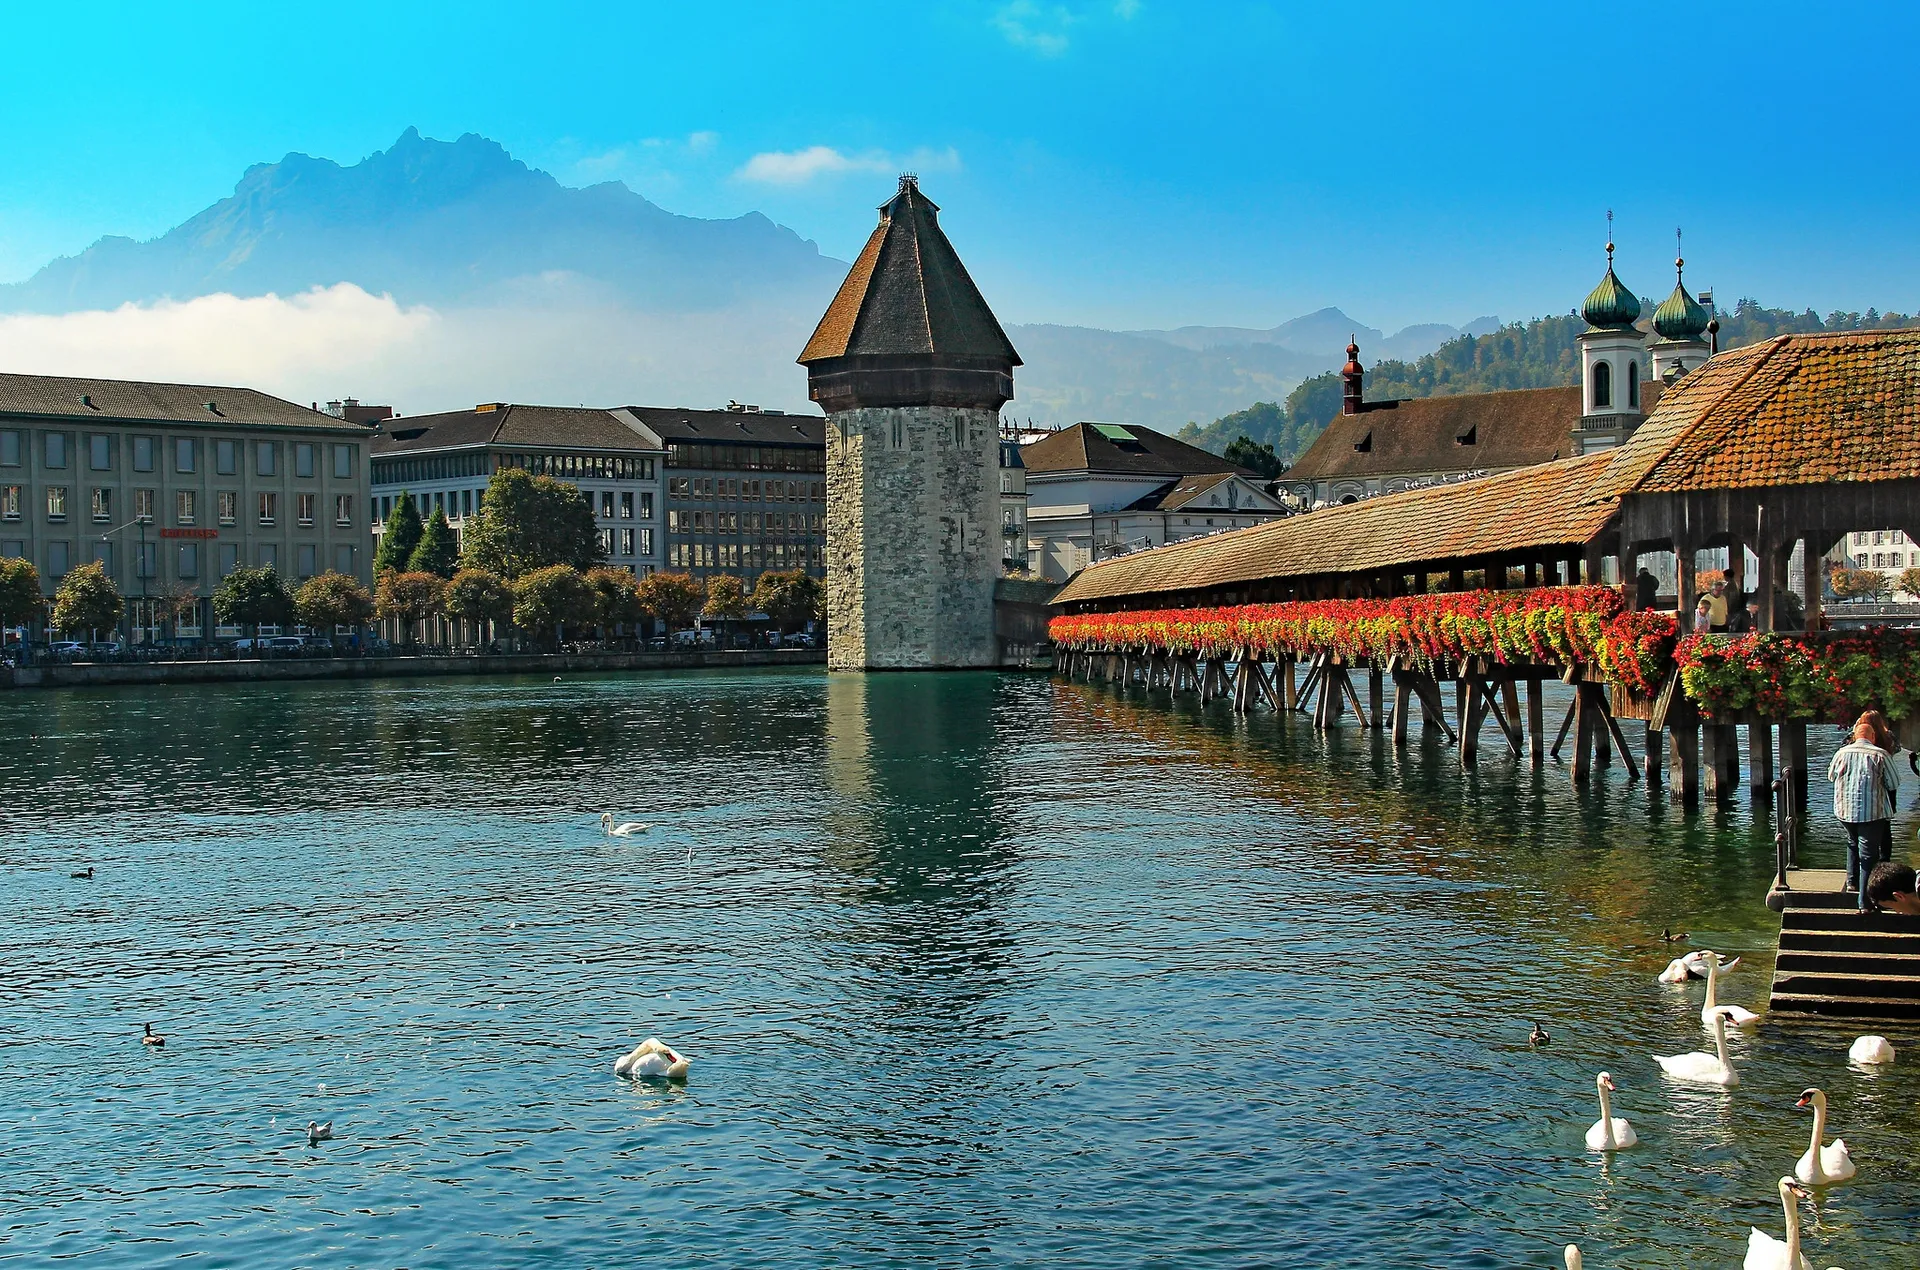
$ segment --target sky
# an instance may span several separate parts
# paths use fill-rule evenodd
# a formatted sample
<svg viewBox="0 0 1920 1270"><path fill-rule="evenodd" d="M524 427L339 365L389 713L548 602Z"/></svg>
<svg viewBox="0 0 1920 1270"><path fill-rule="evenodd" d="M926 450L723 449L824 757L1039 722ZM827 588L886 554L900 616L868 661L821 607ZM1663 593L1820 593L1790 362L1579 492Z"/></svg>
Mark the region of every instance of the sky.
<svg viewBox="0 0 1920 1270"><path fill-rule="evenodd" d="M958 249L1003 320L1134 328L1190 324L1267 326L1330 304L1375 327L1567 312L1598 279L1608 210L1614 210L1622 279L1656 299L1672 287L1673 228L1684 225L1689 284L1792 308L1920 309L1920 96L1913 92L1920 5L1317 4L1128 0L890 3L362 4L12 5L0 11L0 35L15 52L0 89L0 280L14 280L109 233L151 238L227 194L246 167L299 151L352 164L412 126L442 139L477 131L570 185L617 179L676 213L726 217L757 209L850 260L902 168L918 171Z"/></svg>

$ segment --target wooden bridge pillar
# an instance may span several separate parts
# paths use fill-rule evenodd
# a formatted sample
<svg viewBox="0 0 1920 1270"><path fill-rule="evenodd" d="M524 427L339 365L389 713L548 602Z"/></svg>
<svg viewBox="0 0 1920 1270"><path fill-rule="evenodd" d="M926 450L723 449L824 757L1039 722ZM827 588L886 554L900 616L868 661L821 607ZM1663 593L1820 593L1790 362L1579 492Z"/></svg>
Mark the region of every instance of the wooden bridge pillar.
<svg viewBox="0 0 1920 1270"><path fill-rule="evenodd" d="M1807 755L1807 727L1805 723L1784 722L1779 725L1779 745L1781 773L1792 787L1795 807L1803 809L1807 806L1808 784Z"/></svg>
<svg viewBox="0 0 1920 1270"><path fill-rule="evenodd" d="M1384 725L1384 676L1381 667L1377 665L1369 665L1369 704L1370 712L1369 725L1373 731L1381 731Z"/></svg>
<svg viewBox="0 0 1920 1270"><path fill-rule="evenodd" d="M1655 728L1650 721L1646 729L1645 742L1644 774L1650 788L1663 780L1662 765L1665 743L1662 729Z"/></svg>
<svg viewBox="0 0 1920 1270"><path fill-rule="evenodd" d="M1705 769L1705 793L1717 802L1732 801L1739 782L1739 761L1737 728L1730 725L1709 723L1702 725L1702 758Z"/></svg>
<svg viewBox="0 0 1920 1270"><path fill-rule="evenodd" d="M1771 725L1764 723L1748 724L1748 749L1749 793L1754 801L1771 800L1774 775L1774 749Z"/></svg>
<svg viewBox="0 0 1920 1270"><path fill-rule="evenodd" d="M1529 677L1526 684L1527 711L1526 728L1531 765L1537 768L1544 766L1545 752L1542 681L1539 677ZM1530 578L1533 570L1530 564L1528 570Z"/></svg>
<svg viewBox="0 0 1920 1270"><path fill-rule="evenodd" d="M1459 732L1459 763L1464 768L1471 768L1477 765L1479 735L1484 724L1486 709L1486 696L1481 681L1476 678L1457 681L1456 686L1465 690L1465 700Z"/></svg>
<svg viewBox="0 0 1920 1270"><path fill-rule="evenodd" d="M1583 784L1591 776L1594 744L1594 716L1586 684L1576 685L1572 709L1572 721L1574 744L1574 759L1571 772L1572 781Z"/></svg>
<svg viewBox="0 0 1920 1270"><path fill-rule="evenodd" d="M1282 677L1284 708L1288 711L1297 711L1299 707L1299 695L1296 674L1296 662L1292 653L1287 653L1278 665Z"/></svg>
<svg viewBox="0 0 1920 1270"><path fill-rule="evenodd" d="M1669 730L1671 787L1685 807L1698 806L1700 792L1700 726L1696 723L1676 723Z"/></svg>

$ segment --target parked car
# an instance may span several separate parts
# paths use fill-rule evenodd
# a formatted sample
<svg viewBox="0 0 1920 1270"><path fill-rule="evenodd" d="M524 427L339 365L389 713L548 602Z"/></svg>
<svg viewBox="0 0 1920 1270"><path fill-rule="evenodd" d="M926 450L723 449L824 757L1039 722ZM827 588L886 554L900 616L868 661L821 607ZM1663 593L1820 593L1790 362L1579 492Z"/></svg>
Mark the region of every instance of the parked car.
<svg viewBox="0 0 1920 1270"><path fill-rule="evenodd" d="M328 636L318 635L301 636L303 647L311 651L331 654L335 648L332 638Z"/></svg>
<svg viewBox="0 0 1920 1270"><path fill-rule="evenodd" d="M58 641L50 644L46 651L50 657L65 659L72 659L85 651L87 645L76 641Z"/></svg>

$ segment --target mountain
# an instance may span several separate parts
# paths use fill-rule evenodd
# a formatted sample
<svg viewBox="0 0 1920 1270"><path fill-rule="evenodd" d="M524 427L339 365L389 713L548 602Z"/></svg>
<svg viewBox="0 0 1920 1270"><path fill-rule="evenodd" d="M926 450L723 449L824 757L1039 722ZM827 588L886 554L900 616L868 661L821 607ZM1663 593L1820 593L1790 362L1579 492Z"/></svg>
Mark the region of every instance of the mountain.
<svg viewBox="0 0 1920 1270"><path fill-rule="evenodd" d="M1264 330L1250 328L1189 326L1170 330L1145 330L1128 333L1195 350L1254 345L1276 345L1295 352L1343 361L1345 346L1354 339L1371 355L1404 359L1416 358L1437 349L1441 344L1462 334L1480 334L1499 328L1499 319L1489 316L1476 319L1463 328L1437 323L1412 325L1390 336L1358 322L1334 307L1327 307Z"/></svg>
<svg viewBox="0 0 1920 1270"><path fill-rule="evenodd" d="M390 148L349 167L299 153L248 169L231 195L154 240L105 237L77 256L54 260L24 282L0 287L0 311L56 313L224 293L240 296L286 295L343 282L408 303L455 304L505 300L523 280L569 276L638 311L705 311L786 296L824 306L847 266L821 255L815 244L755 213L729 220L704 220L671 214L617 182L573 189L513 158L497 143L470 133L453 142L426 139L409 127Z"/></svg>

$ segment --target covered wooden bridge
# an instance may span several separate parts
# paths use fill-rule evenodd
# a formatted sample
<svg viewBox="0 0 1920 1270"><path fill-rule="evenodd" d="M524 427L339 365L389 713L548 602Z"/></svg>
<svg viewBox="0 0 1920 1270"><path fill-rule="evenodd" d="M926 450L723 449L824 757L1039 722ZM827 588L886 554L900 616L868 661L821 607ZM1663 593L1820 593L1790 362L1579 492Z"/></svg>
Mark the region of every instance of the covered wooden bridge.
<svg viewBox="0 0 1920 1270"><path fill-rule="evenodd" d="M1696 601L1696 552L1725 547L1730 585L1759 599L1758 628L1821 626L1822 555L1850 530L1893 528L1920 536L1920 330L1786 336L1716 356L1665 392L1653 414L1618 448L1455 484L1400 493L1101 562L1082 571L1055 598L1065 613L1161 610L1489 589L1630 582L1645 557L1664 551L1676 556L1678 614L1684 627ZM1405 738L1411 704L1421 704L1426 722L1459 737L1462 761L1475 761L1480 728L1491 717L1512 749L1541 763L1548 751L1538 685L1550 675L1581 686L1558 736L1575 735L1575 778L1627 750L1630 768L1658 780L1668 749L1677 794L1731 798L1740 778L1737 726L1746 725L1750 783L1757 794L1773 784L1776 728L1781 762L1804 805L1806 722L1788 719L1702 720L1671 679L1656 693L1635 696L1589 663L1370 664L1328 652L1311 655L1307 678L1296 691L1296 662L1233 656L1175 662L1146 648L1078 648L1062 658L1070 674L1109 674L1182 690L1230 693L1243 709L1260 700L1298 708L1311 689L1320 693L1315 717L1330 724L1349 706L1364 723ZM1798 606L1785 602L1789 563L1797 551L1803 563ZM1633 757L1620 717L1647 722L1641 753ZM1438 682L1456 681L1453 725L1439 707ZM1397 707L1389 717L1383 701L1385 677L1394 677ZM1349 677L1365 670L1371 704L1363 704ZM1640 597L1631 584L1624 588L1629 609ZM1528 689L1523 720L1516 685Z"/></svg>

